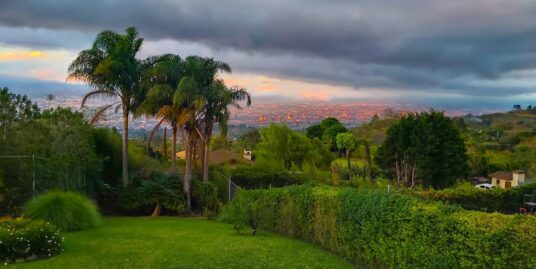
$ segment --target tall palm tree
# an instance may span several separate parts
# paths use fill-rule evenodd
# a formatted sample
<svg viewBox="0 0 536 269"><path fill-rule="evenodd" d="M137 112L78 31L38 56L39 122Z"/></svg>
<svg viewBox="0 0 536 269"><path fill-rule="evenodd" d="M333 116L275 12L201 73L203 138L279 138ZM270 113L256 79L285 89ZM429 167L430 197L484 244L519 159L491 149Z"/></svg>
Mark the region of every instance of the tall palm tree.
<svg viewBox="0 0 536 269"><path fill-rule="evenodd" d="M183 134L184 142L184 146L186 154L185 167L185 174L183 180L183 189L186 199L186 210L191 212L191 184L192 164L197 136L196 128L199 124L201 112L205 102L204 98L199 91L199 86L193 77L189 76L185 76L181 81L173 98L173 104L175 109L182 112L178 120L178 122L181 127L181 131Z"/></svg>
<svg viewBox="0 0 536 269"><path fill-rule="evenodd" d="M114 97L119 99L119 101L104 106L97 110L91 122L96 121L105 111L115 106L116 111L122 108L123 118L122 149L122 184L125 188L128 184L128 135L129 115L130 111L134 109L137 104L137 98L140 93L141 78L143 63L135 57L140 50L143 40L138 34L138 32L135 28L131 27L127 29L125 34L119 34L112 31L104 31L99 33L96 37L91 48L81 51L69 67L69 79L73 79L83 81L90 85L93 89L82 98L82 108L86 103L88 98L96 96Z"/></svg>
<svg viewBox="0 0 536 269"><path fill-rule="evenodd" d="M222 72L231 73L231 68L227 63L215 60L211 58L206 58L195 56L189 56L185 62L185 73L195 81L196 91L204 97L205 102L200 119L196 121L195 128L198 137L202 140L203 148L203 159L204 181L208 181L208 164L209 146L212 135L212 131L214 123L220 123L225 126L228 116L227 105L235 105L238 100L242 100L247 98L249 106L250 102L250 98L246 91L242 89L234 89L230 90L226 88L222 81L217 78L218 74Z"/></svg>
<svg viewBox="0 0 536 269"><path fill-rule="evenodd" d="M183 61L180 56L171 54L152 57L151 62L151 66L147 68L144 80L149 89L143 101L140 105L136 112L137 115L155 116L159 121L154 127L151 132L148 139L148 149L152 139L162 123L166 122L172 127L172 167L175 171L176 161L176 150L177 132L180 124L180 120L185 116L186 112L178 105L174 105L174 96L183 75Z"/></svg>
<svg viewBox="0 0 536 269"><path fill-rule="evenodd" d="M55 98L55 96L51 94L48 94L46 97L46 98L48 101L48 107L46 108L50 108L51 103Z"/></svg>
<svg viewBox="0 0 536 269"><path fill-rule="evenodd" d="M213 131L214 124L219 124L221 134L226 136L227 128L227 124L230 114L229 107L234 107L238 109L242 108L239 102L246 100L246 105L251 106L251 96L246 90L238 87L227 87L222 80L215 80L203 95L205 99L205 104L202 112L203 114L199 128L195 129L198 131L203 143L203 181L208 182L209 154L210 154L209 149Z"/></svg>

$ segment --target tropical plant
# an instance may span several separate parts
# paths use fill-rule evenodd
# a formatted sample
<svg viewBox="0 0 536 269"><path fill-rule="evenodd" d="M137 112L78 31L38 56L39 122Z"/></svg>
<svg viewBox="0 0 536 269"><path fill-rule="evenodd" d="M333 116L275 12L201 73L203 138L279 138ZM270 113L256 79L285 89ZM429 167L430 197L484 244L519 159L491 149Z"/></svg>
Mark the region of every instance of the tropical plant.
<svg viewBox="0 0 536 269"><path fill-rule="evenodd" d="M181 111L181 116L180 123L183 140L183 145L186 154L185 163L185 174L183 180L183 189L186 201L186 211L191 212L191 182L193 161L193 157L199 133L197 129L200 124L200 117L205 101L203 97L200 93L201 91L198 83L196 80L196 74L200 64L200 57L190 56L185 61L185 76L178 85L178 89L175 93L173 98L174 108Z"/></svg>
<svg viewBox="0 0 536 269"><path fill-rule="evenodd" d="M179 213L184 209L184 197L181 192L182 185L179 177L172 175L167 175L155 174L151 180L143 181L139 188L139 192L143 200L144 204L154 205L155 207L152 214L152 217L156 217L160 215L162 207Z"/></svg>
<svg viewBox="0 0 536 269"><path fill-rule="evenodd" d="M172 167L175 171L176 159L176 149L177 133L181 124L190 114L180 105L173 102L181 100L177 98L174 98L180 82L184 74L183 61L179 55L165 54L166 55L156 56L151 58L151 66L147 68L146 73L145 81L144 85L149 89L146 94L143 101L137 110L135 114L142 114L148 116L155 116L158 121L150 133L147 144L149 150L151 141L161 124L165 122L171 126L172 130Z"/></svg>
<svg viewBox="0 0 536 269"><path fill-rule="evenodd" d="M69 79L80 80L90 85L94 89L86 94L82 100L82 107L86 105L87 100L91 97L99 96L110 97L115 97L120 100L104 106L97 110L91 121L94 122L102 116L104 112L115 106L115 112L122 108L123 123L122 140L122 180L123 186L128 186L128 135L129 115L130 111L136 107L142 93L141 88L141 81L144 63L136 58L144 40L138 36L138 32L135 28L131 27L126 29L126 34L119 34L109 30L101 32L97 35L91 48L81 51L69 67Z"/></svg>
<svg viewBox="0 0 536 269"><path fill-rule="evenodd" d="M222 136L226 136L227 124L230 114L229 107L231 106L241 110L239 102L245 100L247 106L251 106L251 98L249 93L244 89L237 87L227 88L222 80L216 80L203 91L203 95L205 100L205 104L203 108L200 128L195 129L198 131L203 143L203 181L208 182L208 176L210 145L213 131L213 127L215 123L219 124L220 130L222 132Z"/></svg>
<svg viewBox="0 0 536 269"><path fill-rule="evenodd" d="M94 204L87 198L77 193L72 192L52 191L39 196L31 200L25 205L24 212L24 216L28 218L42 220L49 222L63 231L72 231L88 229L97 226L100 222L100 216Z"/></svg>
<svg viewBox="0 0 536 269"><path fill-rule="evenodd" d="M48 108L50 108L51 103L55 98L55 96L51 94L48 94L46 97L46 98L48 102Z"/></svg>

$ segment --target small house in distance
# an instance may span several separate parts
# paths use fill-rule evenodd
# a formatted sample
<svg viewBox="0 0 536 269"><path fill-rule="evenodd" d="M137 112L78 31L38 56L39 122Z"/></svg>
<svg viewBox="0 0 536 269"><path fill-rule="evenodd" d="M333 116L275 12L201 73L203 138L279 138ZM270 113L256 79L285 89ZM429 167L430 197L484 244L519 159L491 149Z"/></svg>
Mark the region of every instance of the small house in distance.
<svg viewBox="0 0 536 269"><path fill-rule="evenodd" d="M515 187L523 184L525 180L525 172L522 170L516 170L511 172L500 171L490 174L491 180L492 178L491 183L495 186L503 189L507 189L511 187Z"/></svg>
<svg viewBox="0 0 536 269"><path fill-rule="evenodd" d="M244 149L244 158L247 160L252 161L253 157L252 159L252 150L248 149Z"/></svg>

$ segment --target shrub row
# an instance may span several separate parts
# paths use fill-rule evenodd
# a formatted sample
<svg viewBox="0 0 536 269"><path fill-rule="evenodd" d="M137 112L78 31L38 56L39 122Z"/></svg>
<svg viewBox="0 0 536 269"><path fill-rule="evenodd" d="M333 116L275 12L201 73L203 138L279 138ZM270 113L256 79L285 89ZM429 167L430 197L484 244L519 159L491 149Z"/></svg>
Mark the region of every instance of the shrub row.
<svg viewBox="0 0 536 269"><path fill-rule="evenodd" d="M258 169L255 167L240 167L233 171L232 178L233 182L239 186L246 189L253 189L273 187L281 187L291 185L304 183L299 174L293 173L289 171L284 170L278 171L272 171L268 169Z"/></svg>
<svg viewBox="0 0 536 269"><path fill-rule="evenodd" d="M315 243L338 254L353 263L368 265L372 267L409 268L536 268L536 218L518 215L514 216L463 210L461 207L445 205L437 202L425 202L415 197L398 193L375 190L364 190L306 185L266 190L252 190L240 192L233 202L226 207L221 216L222 220L233 223L238 227L255 223L260 228Z"/></svg>
<svg viewBox="0 0 536 269"><path fill-rule="evenodd" d="M137 175L133 179L132 184L125 188L114 188L106 184L100 184L97 199L99 206L104 214L115 215L131 215L136 216L153 214L156 206L162 210L162 214L171 215L175 215L183 213L185 208L185 198L183 192L183 183L181 177L177 174L172 173L166 174L158 172L149 172L151 173ZM219 212L220 204L218 197L218 188L214 183L210 182L204 183L195 179L192 182L192 205L194 209L207 213Z"/></svg>
<svg viewBox="0 0 536 269"><path fill-rule="evenodd" d="M43 221L25 220L10 220L0 222L0 261L5 264L24 259L33 259L50 257L61 253L63 249L62 246L63 239L59 233L58 229L52 225Z"/></svg>
<svg viewBox="0 0 536 269"><path fill-rule="evenodd" d="M439 190L428 190L413 192L411 193L423 199L425 199L441 201L452 204L457 204L466 209L490 212L517 213L521 207L524 207L523 199L525 194L536 192L536 183L535 183L513 188L509 188L508 190L497 188L490 190L485 190L477 188L469 184L464 184L456 187Z"/></svg>

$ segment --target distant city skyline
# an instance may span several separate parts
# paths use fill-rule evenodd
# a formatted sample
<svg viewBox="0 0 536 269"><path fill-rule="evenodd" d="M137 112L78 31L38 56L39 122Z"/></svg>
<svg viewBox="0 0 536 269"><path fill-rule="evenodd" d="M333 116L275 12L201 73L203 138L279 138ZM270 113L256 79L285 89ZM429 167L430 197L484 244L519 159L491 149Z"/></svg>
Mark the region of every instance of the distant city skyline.
<svg viewBox="0 0 536 269"><path fill-rule="evenodd" d="M429 107L418 106L410 104L371 102L333 102L321 101L317 102L293 101L275 102L269 99L265 100L258 102L253 102L252 106L239 109L232 108L229 125L252 127L256 128L266 126L271 123L284 123L295 129L303 129L322 120L327 117L335 117L348 127L354 127L370 121L376 115L383 117L386 111L391 111L395 113L412 112L417 112L429 109ZM80 109L81 97L77 95L72 96L57 96L51 101L44 97L38 97L32 98L41 109L60 107L68 107L78 111L83 111L87 117L91 117L92 113L102 105L107 103L111 100L93 99L86 108ZM121 113L110 110L96 124L121 129ZM459 116L469 114L477 115L501 111L500 109L443 109L448 116ZM153 118L142 117L133 119L129 129L151 129L156 122Z"/></svg>

